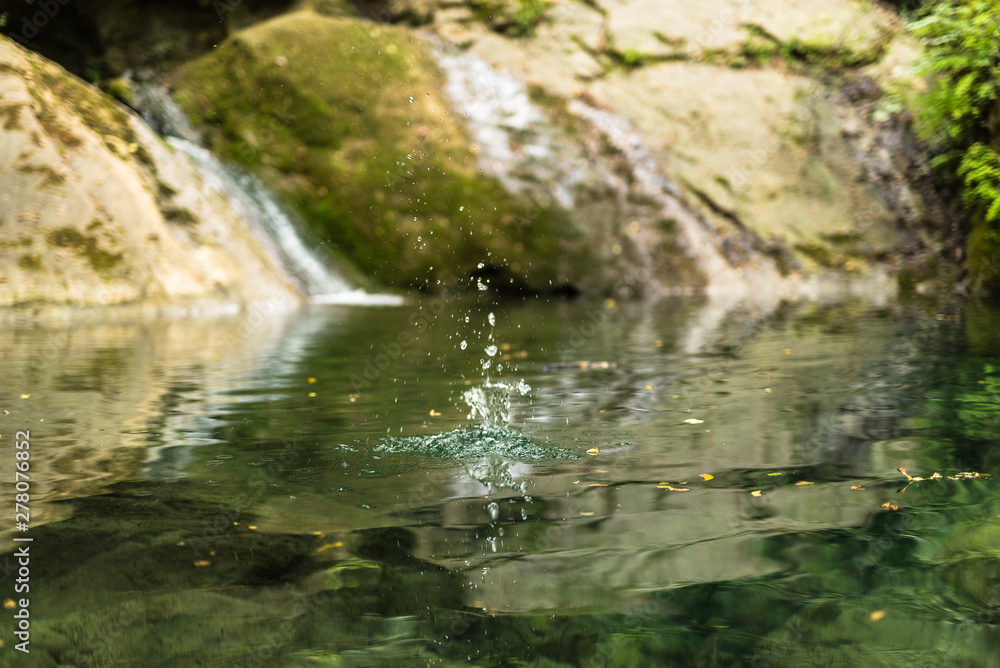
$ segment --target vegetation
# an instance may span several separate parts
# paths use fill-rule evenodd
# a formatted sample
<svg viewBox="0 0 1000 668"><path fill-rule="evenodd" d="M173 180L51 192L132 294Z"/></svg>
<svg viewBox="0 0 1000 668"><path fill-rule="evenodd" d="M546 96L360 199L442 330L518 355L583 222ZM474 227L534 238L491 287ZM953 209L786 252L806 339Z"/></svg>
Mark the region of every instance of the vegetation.
<svg viewBox="0 0 1000 668"><path fill-rule="evenodd" d="M973 285L993 293L1000 293L1000 38L1000 4L989 0L949 0L929 4L909 28L923 42L927 51L921 62L923 71L930 77L930 87L918 102L917 114L918 128L924 138L932 142L938 155L933 163L945 176L958 184L972 221L967 254L967 268Z"/></svg>

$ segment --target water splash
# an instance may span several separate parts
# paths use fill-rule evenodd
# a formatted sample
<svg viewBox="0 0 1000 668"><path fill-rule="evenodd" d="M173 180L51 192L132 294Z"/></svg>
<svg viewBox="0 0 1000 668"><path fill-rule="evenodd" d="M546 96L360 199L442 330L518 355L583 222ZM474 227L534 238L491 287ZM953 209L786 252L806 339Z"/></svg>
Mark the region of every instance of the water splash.
<svg viewBox="0 0 1000 668"><path fill-rule="evenodd" d="M486 382L463 393L463 398L472 410L467 418L472 419L481 416L485 425L490 428L497 429L508 428L511 398L516 393L521 396L527 395L531 388L522 379L515 383L501 382Z"/></svg>
<svg viewBox="0 0 1000 668"><path fill-rule="evenodd" d="M487 382L464 392L463 398L471 409L468 419L482 418L482 423L436 435L407 437L384 437L375 448L375 452L397 452L418 453L453 459L489 459L499 457L506 460L537 461L549 459L580 459L579 455L565 449L538 443L509 427L511 396L524 396L532 389L523 381L512 382Z"/></svg>

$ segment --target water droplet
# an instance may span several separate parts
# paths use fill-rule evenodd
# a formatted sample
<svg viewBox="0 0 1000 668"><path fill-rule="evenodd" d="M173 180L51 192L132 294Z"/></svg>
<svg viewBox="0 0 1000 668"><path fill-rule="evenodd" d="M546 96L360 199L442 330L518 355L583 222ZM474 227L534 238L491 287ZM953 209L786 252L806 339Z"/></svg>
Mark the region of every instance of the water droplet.
<svg viewBox="0 0 1000 668"><path fill-rule="evenodd" d="M460 211L464 211L464 205L462 206L460 206Z"/></svg>
<svg viewBox="0 0 1000 668"><path fill-rule="evenodd" d="M409 101L411 104L414 100L412 96L409 97Z"/></svg>
<svg viewBox="0 0 1000 668"><path fill-rule="evenodd" d="M485 352L491 357L493 357L497 354L498 350L498 348L496 345L492 345L485 348Z"/></svg>
<svg viewBox="0 0 1000 668"><path fill-rule="evenodd" d="M461 350L465 350L467 348L467 344L468 345L466 340L462 340L464 341L461 341L460 346Z"/></svg>
<svg viewBox="0 0 1000 668"><path fill-rule="evenodd" d="M491 326L495 326L496 322L494 313L489 313L488 318L489 323Z"/></svg>
<svg viewBox="0 0 1000 668"><path fill-rule="evenodd" d="M481 269L484 268L484 263L480 262L479 264L478 262L477 268Z"/></svg>

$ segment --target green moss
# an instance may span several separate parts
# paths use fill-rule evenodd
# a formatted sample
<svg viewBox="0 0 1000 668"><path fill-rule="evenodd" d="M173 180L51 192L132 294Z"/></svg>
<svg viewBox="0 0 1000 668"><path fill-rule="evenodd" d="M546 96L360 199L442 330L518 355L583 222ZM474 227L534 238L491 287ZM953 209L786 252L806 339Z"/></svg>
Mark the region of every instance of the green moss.
<svg viewBox="0 0 1000 668"><path fill-rule="evenodd" d="M344 19L295 14L262 24L225 42L211 54L180 69L172 79L178 103L206 129L205 139L218 154L257 173L283 196L305 220L312 234L385 285L431 287L471 275L480 261L504 266L515 285L542 291L566 282L566 269L587 252L564 212L511 197L495 180L482 176L464 128L451 112L442 90L442 78L428 54L401 29Z"/></svg>
<svg viewBox="0 0 1000 668"><path fill-rule="evenodd" d="M93 270L100 273L109 271L118 265L123 257L121 253L111 253L100 248L95 237L86 235L76 228L69 226L50 230L47 235L47 241L51 247L72 249L76 255L85 259L90 265Z"/></svg>
<svg viewBox="0 0 1000 668"><path fill-rule="evenodd" d="M2 120L2 128L7 131L12 130L21 130L20 116L21 110L24 105L19 103L14 104L0 105L0 120Z"/></svg>
<svg viewBox="0 0 1000 668"><path fill-rule="evenodd" d="M160 210L166 220L175 224L189 226L197 224L199 221L198 217L188 209L181 207L165 207Z"/></svg>
<svg viewBox="0 0 1000 668"><path fill-rule="evenodd" d="M795 245L795 249L821 266L826 267L832 267L835 263L835 258L830 248L822 244L813 242L814 243L802 243Z"/></svg>
<svg viewBox="0 0 1000 668"><path fill-rule="evenodd" d="M25 254L18 259L17 266L21 269L27 271L37 271L41 270L41 262L38 254Z"/></svg>
<svg viewBox="0 0 1000 668"><path fill-rule="evenodd" d="M43 178L39 188L44 188L49 186L60 185L65 181L65 175L48 166L22 165L17 168L17 171L27 174L40 174Z"/></svg>
<svg viewBox="0 0 1000 668"><path fill-rule="evenodd" d="M106 85L106 92L113 97L123 103L131 106L133 103L133 91L130 80L122 77L110 80Z"/></svg>
<svg viewBox="0 0 1000 668"><path fill-rule="evenodd" d="M545 18L551 7L550 3L545 0L471 0L470 5L476 18L485 23L493 30L514 37L533 35L537 27Z"/></svg>
<svg viewBox="0 0 1000 668"><path fill-rule="evenodd" d="M37 60L34 69L31 90L33 97L38 101L42 111L39 120L50 134L54 135L66 146L79 145L79 139L62 138L68 133L58 123L59 110L53 107L53 100L69 106L88 127L100 135L110 135L131 143L135 139L128 115L112 98L74 76L52 65ZM56 135L50 127L61 135Z"/></svg>

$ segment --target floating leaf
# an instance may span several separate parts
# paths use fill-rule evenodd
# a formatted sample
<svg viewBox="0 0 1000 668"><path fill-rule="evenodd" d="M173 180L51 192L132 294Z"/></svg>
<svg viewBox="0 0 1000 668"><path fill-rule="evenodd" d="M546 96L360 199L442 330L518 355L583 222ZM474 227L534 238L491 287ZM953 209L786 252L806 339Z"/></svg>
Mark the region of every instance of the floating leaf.
<svg viewBox="0 0 1000 668"><path fill-rule="evenodd" d="M783 474L780 472L774 472L767 475L770 477L779 476Z"/></svg>
<svg viewBox="0 0 1000 668"><path fill-rule="evenodd" d="M593 516L594 514L594 512L590 511L581 511L580 514L582 516Z"/></svg>
<svg viewBox="0 0 1000 668"><path fill-rule="evenodd" d="M311 383L316 383L316 378L314 377L309 377L308 379L308 383L313 384Z"/></svg>
<svg viewBox="0 0 1000 668"><path fill-rule="evenodd" d="M668 484L662 484L657 486L658 489L665 489L671 491L679 492L683 492L690 491L690 488L675 488Z"/></svg>
<svg viewBox="0 0 1000 668"><path fill-rule="evenodd" d="M429 416L433 417L437 417L442 415L442 413L434 410L433 409L429 411Z"/></svg>
<svg viewBox="0 0 1000 668"><path fill-rule="evenodd" d="M888 502L883 503L881 507L888 510L897 511L899 510L899 506L890 502L886 501Z"/></svg>
<svg viewBox="0 0 1000 668"><path fill-rule="evenodd" d="M595 455L599 454L599 449L596 447L589 449L586 454Z"/></svg>
<svg viewBox="0 0 1000 668"><path fill-rule="evenodd" d="M865 491L865 487L858 485L852 485L850 490L857 491Z"/></svg>
<svg viewBox="0 0 1000 668"><path fill-rule="evenodd" d="M701 424L705 421L699 419L693 418L689 418L684 420L685 423L690 424Z"/></svg>
<svg viewBox="0 0 1000 668"><path fill-rule="evenodd" d="M786 355L792 355L793 353L793 349L787 348L783 350L783 354Z"/></svg>
<svg viewBox="0 0 1000 668"><path fill-rule="evenodd" d="M750 493L752 497L761 497L762 493L761 490L755 490Z"/></svg>
<svg viewBox="0 0 1000 668"><path fill-rule="evenodd" d="M878 610L871 612L870 617L871 621L878 621L886 617L887 613L883 610Z"/></svg>
<svg viewBox="0 0 1000 668"><path fill-rule="evenodd" d="M311 392L307 394L309 395L307 396L312 397L316 397L316 393L315 392Z"/></svg>
<svg viewBox="0 0 1000 668"><path fill-rule="evenodd" d="M205 567L210 565L212 563L208 560L199 560L192 563L196 567Z"/></svg>
<svg viewBox="0 0 1000 668"><path fill-rule="evenodd" d="M796 486L811 485L815 483L808 481L807 481L800 481L795 483Z"/></svg>
<svg viewBox="0 0 1000 668"><path fill-rule="evenodd" d="M710 474L699 474L699 478L700 477L706 482L711 480L714 479L714 476Z"/></svg>
<svg viewBox="0 0 1000 668"><path fill-rule="evenodd" d="M22 399L26 399L30 398L30 394L21 394L20 397Z"/></svg>

